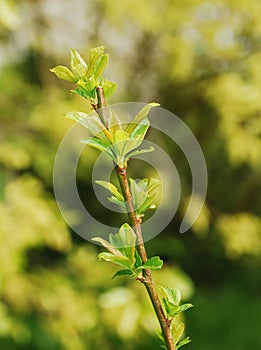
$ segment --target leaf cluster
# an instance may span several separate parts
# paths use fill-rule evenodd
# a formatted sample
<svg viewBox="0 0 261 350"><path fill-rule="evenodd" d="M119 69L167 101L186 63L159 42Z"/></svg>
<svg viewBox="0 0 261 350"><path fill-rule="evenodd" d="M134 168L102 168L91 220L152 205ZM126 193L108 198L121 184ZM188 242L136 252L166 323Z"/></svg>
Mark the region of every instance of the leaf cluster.
<svg viewBox="0 0 261 350"><path fill-rule="evenodd" d="M129 182L132 198L134 209L136 213L138 218L141 219L144 215L147 210L156 208L154 201L156 195L156 191L161 184L160 180L153 178L148 179L136 180L129 178ZM112 203L113 203L126 210L126 206L125 199L116 186L111 183L106 181L96 180L95 182L110 191L112 196L107 199Z"/></svg>
<svg viewBox="0 0 261 350"><path fill-rule="evenodd" d="M153 146L147 149L138 150L137 149L141 144L145 136L150 125L149 120L147 116L151 108L159 105L156 103L151 103L144 106L127 126L123 125L116 114L112 109L107 110L109 111L108 127L105 126L98 115L89 115L82 112L71 112L66 114L67 117L78 122L88 129L93 136L93 137L82 140L81 142L91 146L107 154L113 161L116 164L120 167L124 167L129 159L135 155L150 152L154 150Z"/></svg>
<svg viewBox="0 0 261 350"><path fill-rule="evenodd" d="M185 329L185 325L183 322L179 323L175 323L174 318L179 315L193 306L191 303L180 304L181 302L181 294L179 290L174 288L159 286L159 290L160 292L165 315L167 319L171 322L171 329L174 342L177 350L182 346L187 344L191 341L189 337L182 338ZM159 334L160 338L164 341L164 338Z"/></svg>
<svg viewBox="0 0 261 350"><path fill-rule="evenodd" d="M92 240L99 243L106 248L108 252L103 252L98 255L99 259L101 259L123 267L124 268L116 272L113 278L120 276L129 275L134 278L138 279L142 278L142 269L160 270L163 265L163 261L157 256L152 257L148 259L145 263L143 263L139 254L135 247L136 243L136 236L132 228L125 222L120 228L118 233L109 235L109 241L104 240L103 238L97 237L92 238Z"/></svg>
<svg viewBox="0 0 261 350"><path fill-rule="evenodd" d="M85 62L85 61L77 51L73 49L70 50L71 55L70 66L71 64L71 69L61 65L55 67L49 70L52 72L59 78L77 84L77 88L71 91L89 100L92 105L97 105L97 94L96 90L99 85L103 88L105 98L112 94L115 90L117 86L115 82L109 81L102 77L104 71L108 63L109 58L109 54L104 54L105 47L103 46L90 49L88 63Z"/></svg>

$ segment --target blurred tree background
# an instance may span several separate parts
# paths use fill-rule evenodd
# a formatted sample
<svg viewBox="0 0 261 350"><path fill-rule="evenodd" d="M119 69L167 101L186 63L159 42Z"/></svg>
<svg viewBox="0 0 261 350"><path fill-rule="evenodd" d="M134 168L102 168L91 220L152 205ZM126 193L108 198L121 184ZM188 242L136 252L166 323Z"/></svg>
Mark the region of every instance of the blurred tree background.
<svg viewBox="0 0 261 350"><path fill-rule="evenodd" d="M63 220L55 202L52 186L52 174L54 158L59 144L72 122L63 118L63 113L74 110L86 110L85 102L79 97L69 94L70 84L59 82L48 70L58 64L68 65L69 50L72 46L84 56L92 46L105 45L111 61L105 75L118 83L118 89L109 102L141 101L146 102L155 101L179 116L192 129L202 148L206 158L209 176L209 188L204 208L198 220L188 233L181 235L177 232L191 191L191 181L189 167L181 151L167 140L162 141L176 164L182 183L182 200L177 214L165 231L147 244L149 255L160 254L165 262L165 267L157 278L179 287L185 300L192 301L195 307L186 314L187 332L193 341L186 349L215 350L240 350L261 348L261 217L261 66L261 1L149 0L96 0L0 0L0 273L0 348L5 350L24 349L36 350L159 349L159 343L154 334L156 325L152 311L142 286L126 279L110 280L115 268L97 261L96 255L98 248L70 231ZM88 149L79 167L78 182L85 201L92 203L92 193L89 175L96 152Z"/></svg>

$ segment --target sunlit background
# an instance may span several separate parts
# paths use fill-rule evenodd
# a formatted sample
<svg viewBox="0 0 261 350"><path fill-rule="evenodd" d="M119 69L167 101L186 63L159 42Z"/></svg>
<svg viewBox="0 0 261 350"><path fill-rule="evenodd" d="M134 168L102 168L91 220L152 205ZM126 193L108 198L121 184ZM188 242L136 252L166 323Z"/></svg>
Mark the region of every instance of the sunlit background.
<svg viewBox="0 0 261 350"><path fill-rule="evenodd" d="M118 88L110 103L133 101L146 102L155 101L179 116L194 132L204 152L208 168L209 184L206 202L198 221L186 234L179 234L178 229L184 215L191 191L191 177L189 167L181 151L168 140L161 140L176 164L182 182L182 197L177 214L169 226L162 233L147 244L148 255L161 255L165 263L165 268L154 276L161 283L178 287L182 292L183 298L196 306L185 314L186 332L193 339L187 350L255 350L261 348L261 181L261 2L257 0L190 1L172 0L95 0L0 0L0 269L0 348L4 350L24 349L29 350L116 350L159 349L160 344L155 333L156 322L143 287L134 281L125 278L109 279L115 271L114 267L97 260L97 246L83 240L67 227L57 207L52 190L52 169L57 148L64 135L73 123L62 116L66 112L87 109L86 102L78 96L70 94L71 85L57 80L48 70L55 65L69 63L69 50L72 46L85 57L91 47L105 45L111 61L105 75L118 83ZM78 184L84 201L102 217L104 213L94 200L90 179L91 168L97 152L87 150L81 160L78 173ZM119 224L115 215L114 224Z"/></svg>

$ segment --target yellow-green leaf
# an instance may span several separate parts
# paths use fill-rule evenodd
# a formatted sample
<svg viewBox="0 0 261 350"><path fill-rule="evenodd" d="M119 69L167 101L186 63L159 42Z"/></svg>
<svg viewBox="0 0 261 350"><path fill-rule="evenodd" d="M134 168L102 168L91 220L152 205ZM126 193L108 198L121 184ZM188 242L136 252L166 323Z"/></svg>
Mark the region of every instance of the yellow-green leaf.
<svg viewBox="0 0 261 350"><path fill-rule="evenodd" d="M57 66L49 70L53 73L60 79L65 80L71 82L77 82L78 79L75 76L67 67L63 66L59 65L61 66Z"/></svg>

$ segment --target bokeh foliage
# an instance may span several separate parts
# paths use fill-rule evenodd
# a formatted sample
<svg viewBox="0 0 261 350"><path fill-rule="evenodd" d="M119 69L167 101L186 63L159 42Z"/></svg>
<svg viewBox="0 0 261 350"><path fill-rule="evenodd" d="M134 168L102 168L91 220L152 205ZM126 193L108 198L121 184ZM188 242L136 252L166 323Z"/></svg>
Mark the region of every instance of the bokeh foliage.
<svg viewBox="0 0 261 350"><path fill-rule="evenodd" d="M72 123L61 115L70 110L85 110L89 107L77 96L67 94L69 83L58 83L47 70L62 61L67 66L69 48L74 47L84 55L92 46L105 45L111 59L106 75L118 83L118 89L111 102L138 101L147 102L156 101L179 116L189 125L201 144L207 161L209 176L209 188L206 202L201 215L191 230L184 235L176 234L191 191L191 180L188 165L181 151L167 139L161 138L162 147L168 149L176 164L182 181L182 200L177 214L164 233L148 243L149 254L163 256L167 267L157 275L161 283L177 284L186 299L195 291L193 303L196 307L188 313L186 323L193 342L186 348L237 350L260 347L261 233L260 209L261 205L261 100L260 47L261 27L259 18L261 4L258 0L188 1L136 1L100 0L95 2L79 0L72 1L0 0L0 195L0 347L4 349L74 349L157 349L159 345L153 336L155 324L149 303L139 285L122 279L110 281L108 277L114 274L113 267L98 262L96 258L97 247L82 240L67 228L55 203L52 188L52 169L57 147ZM97 154L89 149L86 157L82 157L78 173L78 180L84 201L103 216L103 212L92 199L90 176L91 166ZM149 136L158 140L159 136L152 131Z"/></svg>

